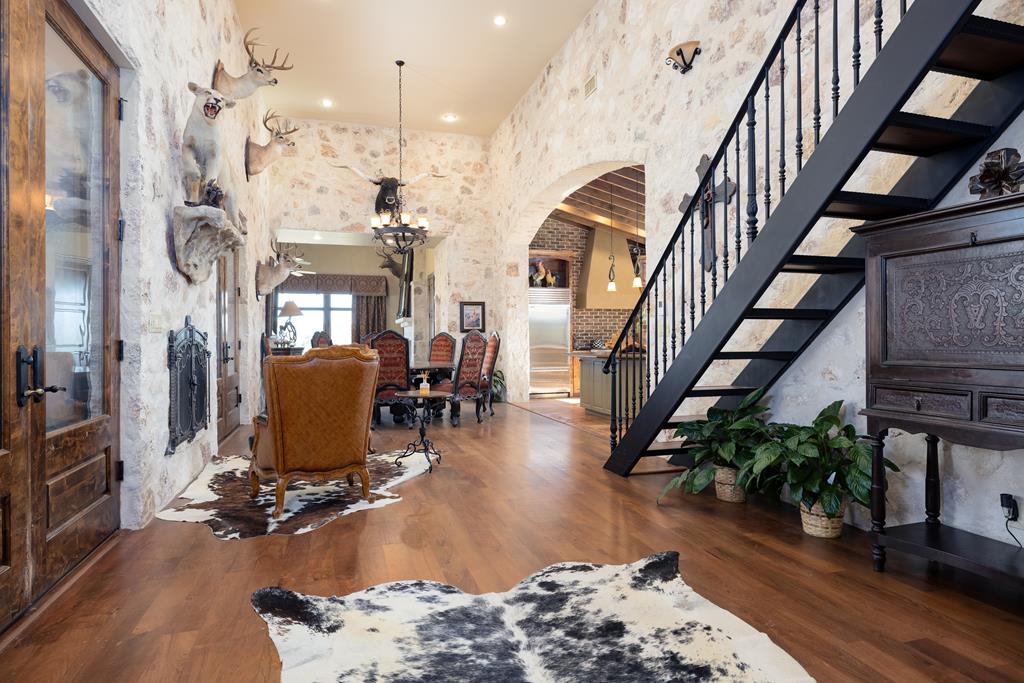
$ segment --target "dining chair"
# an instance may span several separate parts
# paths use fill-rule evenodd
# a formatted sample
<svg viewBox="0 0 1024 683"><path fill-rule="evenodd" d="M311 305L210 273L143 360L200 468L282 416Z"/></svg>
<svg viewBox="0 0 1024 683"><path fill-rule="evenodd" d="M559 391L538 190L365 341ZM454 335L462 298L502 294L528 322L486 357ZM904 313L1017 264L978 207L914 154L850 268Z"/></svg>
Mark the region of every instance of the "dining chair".
<svg viewBox="0 0 1024 683"><path fill-rule="evenodd" d="M481 410L484 393L481 382L488 339L478 331L474 330L469 332L463 337L459 360L453 379L438 384L436 390L449 393L450 415L453 426L459 426L461 412L461 402L475 399L477 421L482 422Z"/></svg>
<svg viewBox="0 0 1024 683"><path fill-rule="evenodd" d="M377 351L380 361L380 369L377 384L374 411L374 424L381 425L381 406L389 406L395 422L399 424L404 423L406 410L401 400L395 396L398 392L411 390L410 373L410 344L407 338L392 330L386 330L375 335L369 339L368 345Z"/></svg>
<svg viewBox="0 0 1024 683"><path fill-rule="evenodd" d="M493 406L493 378L500 345L500 338L497 332L492 332L487 341L481 380L481 384L485 397L481 400L485 401L485 406L492 417L494 415Z"/></svg>

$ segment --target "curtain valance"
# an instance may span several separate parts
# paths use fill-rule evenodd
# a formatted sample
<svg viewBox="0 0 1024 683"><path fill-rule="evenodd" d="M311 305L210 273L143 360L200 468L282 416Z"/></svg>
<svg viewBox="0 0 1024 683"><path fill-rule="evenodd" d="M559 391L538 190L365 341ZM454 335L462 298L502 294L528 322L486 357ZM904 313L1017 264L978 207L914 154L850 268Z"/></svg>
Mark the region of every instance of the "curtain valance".
<svg viewBox="0 0 1024 683"><path fill-rule="evenodd" d="M358 296L387 296L388 292L387 280L385 276L368 275L316 274L300 277L290 276L281 286L281 291L317 293L333 293L350 294Z"/></svg>

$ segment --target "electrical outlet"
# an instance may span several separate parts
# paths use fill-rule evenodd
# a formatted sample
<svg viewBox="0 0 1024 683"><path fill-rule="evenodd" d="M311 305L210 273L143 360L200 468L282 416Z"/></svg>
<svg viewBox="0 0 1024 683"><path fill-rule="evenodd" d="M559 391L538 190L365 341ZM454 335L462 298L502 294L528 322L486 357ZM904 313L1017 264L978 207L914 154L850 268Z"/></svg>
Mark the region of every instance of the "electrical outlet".
<svg viewBox="0 0 1024 683"><path fill-rule="evenodd" d="M1012 494L1004 493L1000 495L1000 503L1002 515L1008 522L1009 527L1018 529L1024 531L1024 519L1020 514L1019 505L1017 497Z"/></svg>

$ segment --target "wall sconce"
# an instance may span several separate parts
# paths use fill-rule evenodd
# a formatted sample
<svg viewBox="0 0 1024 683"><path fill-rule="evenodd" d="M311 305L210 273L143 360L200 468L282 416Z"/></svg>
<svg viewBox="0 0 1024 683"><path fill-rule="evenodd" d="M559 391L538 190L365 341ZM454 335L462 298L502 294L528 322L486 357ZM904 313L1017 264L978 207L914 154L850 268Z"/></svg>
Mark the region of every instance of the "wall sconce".
<svg viewBox="0 0 1024 683"><path fill-rule="evenodd" d="M670 66L681 74L685 74L692 69L693 62L696 56L701 54L700 41L693 40L678 44L669 51L669 56L666 60L666 64Z"/></svg>

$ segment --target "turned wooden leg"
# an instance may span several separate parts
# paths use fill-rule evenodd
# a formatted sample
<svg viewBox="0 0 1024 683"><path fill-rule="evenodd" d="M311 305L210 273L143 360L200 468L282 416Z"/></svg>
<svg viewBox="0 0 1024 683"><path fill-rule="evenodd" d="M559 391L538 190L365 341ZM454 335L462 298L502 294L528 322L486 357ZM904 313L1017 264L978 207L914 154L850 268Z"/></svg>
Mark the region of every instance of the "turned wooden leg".
<svg viewBox="0 0 1024 683"><path fill-rule="evenodd" d="M260 482L259 477L254 470L250 467L249 476L251 489L250 492L250 498L256 498L259 494L259 490Z"/></svg>
<svg viewBox="0 0 1024 683"><path fill-rule="evenodd" d="M285 477L279 477L276 484L275 499L275 508L272 516L276 519L281 516L284 507L285 493L288 481Z"/></svg>
<svg viewBox="0 0 1024 683"><path fill-rule="evenodd" d="M361 482L362 494L365 500L370 500L370 476L368 470L364 467L359 472Z"/></svg>
<svg viewBox="0 0 1024 683"><path fill-rule="evenodd" d="M461 410L461 403L458 401L452 401L451 406L450 414L451 422L454 427L458 427L459 425Z"/></svg>
<svg viewBox="0 0 1024 683"><path fill-rule="evenodd" d="M927 450L925 488L925 499L926 523L934 525L940 524L941 490L938 461L938 437L927 433L926 438Z"/></svg>
<svg viewBox="0 0 1024 683"><path fill-rule="evenodd" d="M876 534L884 534L885 520L885 498L886 478L884 460L884 440L887 435L887 430L882 430L868 438L872 451L871 515L871 531ZM876 537L872 547L873 565L875 571L884 571L886 559L886 549Z"/></svg>
<svg viewBox="0 0 1024 683"><path fill-rule="evenodd" d="M479 397L476 401L475 413L478 423L482 423L482 411L484 408L483 399Z"/></svg>

